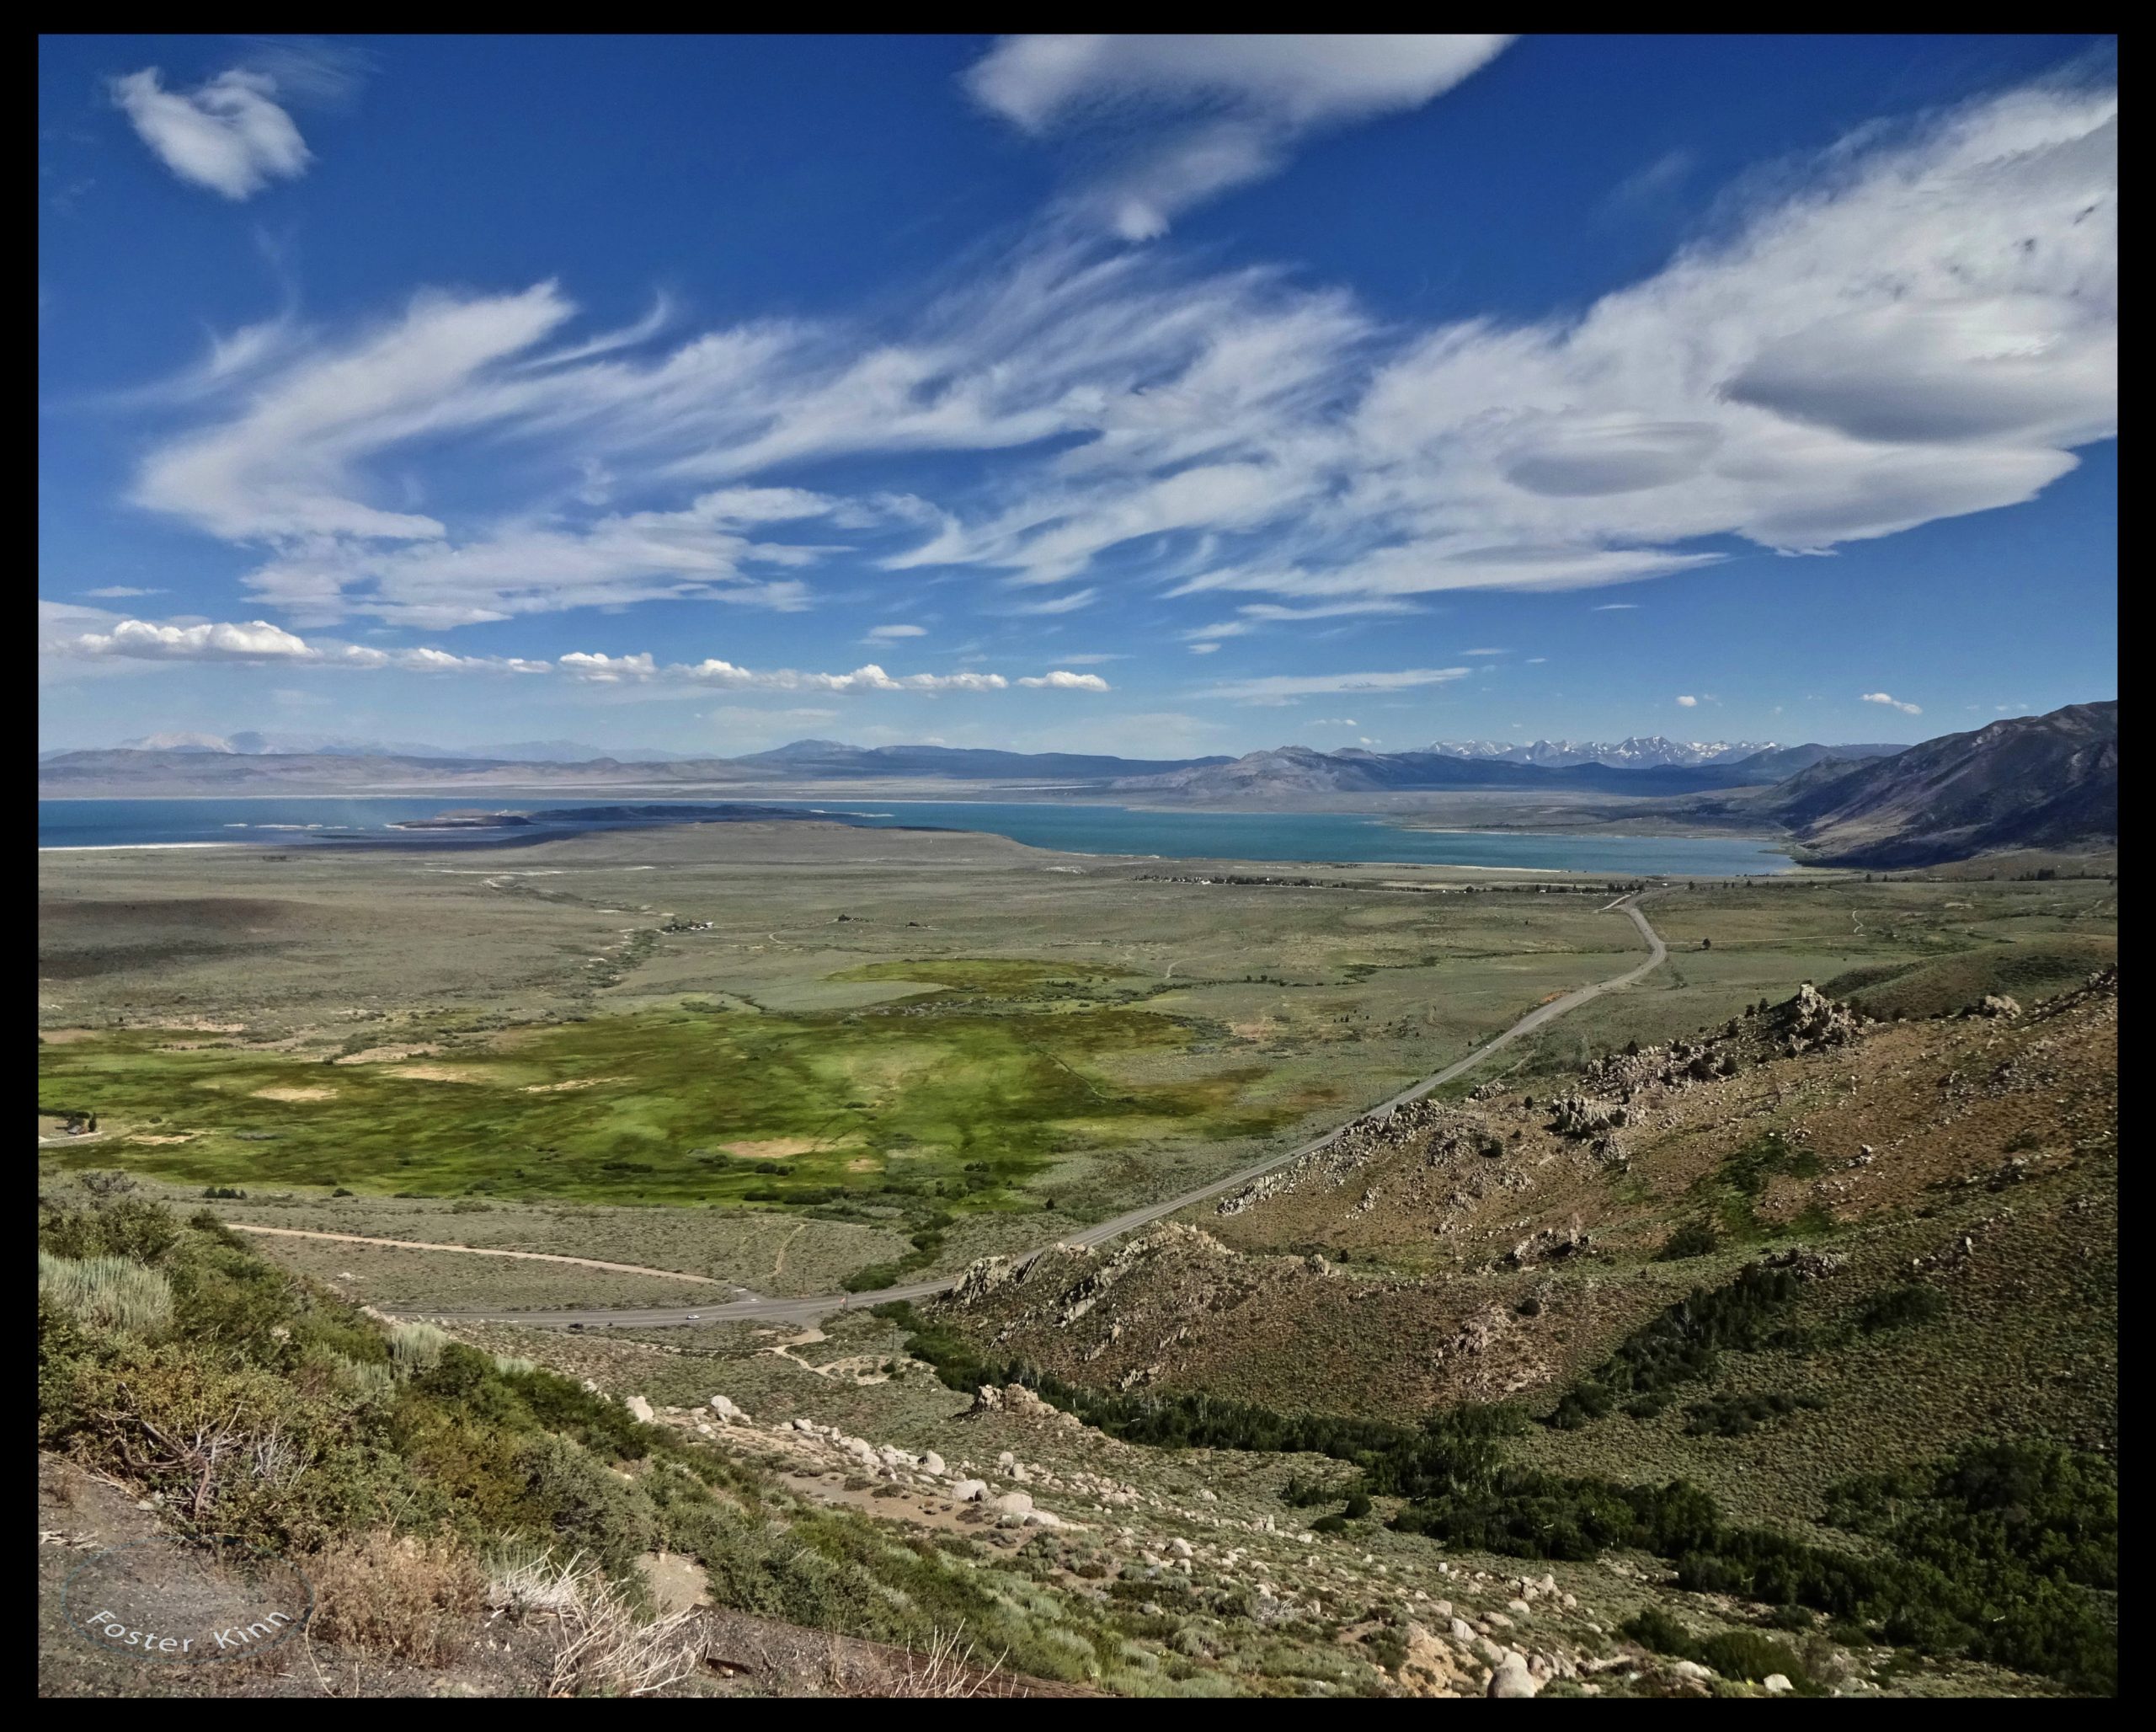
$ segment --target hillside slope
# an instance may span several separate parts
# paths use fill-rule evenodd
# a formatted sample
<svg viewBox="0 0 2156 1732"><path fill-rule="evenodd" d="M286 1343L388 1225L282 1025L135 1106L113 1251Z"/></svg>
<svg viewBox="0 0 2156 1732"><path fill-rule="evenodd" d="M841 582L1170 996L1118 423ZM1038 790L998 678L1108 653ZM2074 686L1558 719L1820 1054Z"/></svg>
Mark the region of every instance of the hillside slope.
<svg viewBox="0 0 2156 1732"><path fill-rule="evenodd" d="M1751 803L1751 809L1785 824L1822 863L1878 868L1919 866L2012 848L2079 849L2116 845L2118 834L2118 705L2114 702L2068 706L2041 717L2011 719L1972 732L1931 740L1887 758L1844 767L1826 759Z"/></svg>

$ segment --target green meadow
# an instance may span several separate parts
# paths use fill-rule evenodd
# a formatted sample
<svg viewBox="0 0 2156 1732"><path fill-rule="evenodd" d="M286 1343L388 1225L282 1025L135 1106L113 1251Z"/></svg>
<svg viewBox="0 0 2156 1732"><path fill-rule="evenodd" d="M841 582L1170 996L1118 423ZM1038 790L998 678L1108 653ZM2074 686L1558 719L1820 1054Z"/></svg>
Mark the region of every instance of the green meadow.
<svg viewBox="0 0 2156 1732"><path fill-rule="evenodd" d="M1086 999L1086 985L1116 971L964 960L871 965L854 978L924 981L921 991L890 1005L850 1012L769 1014L696 1003L516 1030L487 1049L381 1062L340 1063L175 1039L168 1030L123 1030L45 1050L40 1111L93 1110L125 1139L60 1152L70 1165L95 1165L122 1152L132 1168L210 1186L319 1186L377 1193L622 1202L825 1205L874 1195L951 1210L1016 1207L1027 1179L1071 1153L1262 1136L1293 1113L1285 1107L1238 1104L1241 1072L1134 1082L1118 1066L1145 1056L1179 1056L1193 1039L1186 1024L1154 1012Z"/></svg>

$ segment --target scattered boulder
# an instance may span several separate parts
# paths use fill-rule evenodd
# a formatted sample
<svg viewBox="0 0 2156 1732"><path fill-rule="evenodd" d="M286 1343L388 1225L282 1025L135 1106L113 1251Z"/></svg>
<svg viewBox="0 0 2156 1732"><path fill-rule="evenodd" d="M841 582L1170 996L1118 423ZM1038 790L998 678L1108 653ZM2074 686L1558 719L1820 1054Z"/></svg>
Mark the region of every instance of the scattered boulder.
<svg viewBox="0 0 2156 1732"><path fill-rule="evenodd" d="M723 1394L715 1394L710 1398L709 1404L713 1412L723 1421L729 1424L750 1422L750 1416Z"/></svg>
<svg viewBox="0 0 2156 1732"><path fill-rule="evenodd" d="M987 1483L977 1478L966 1478L956 1482L951 1489L951 1495L958 1501L964 1502L981 1501L986 1498L989 1489Z"/></svg>
<svg viewBox="0 0 2156 1732"><path fill-rule="evenodd" d="M1486 1692L1490 1698L1508 1698L1532 1697L1537 1695L1542 1687L1523 1659L1516 1654L1508 1654L1494 1670Z"/></svg>
<svg viewBox="0 0 2156 1732"><path fill-rule="evenodd" d="M1777 1695L1791 1692L1794 1687L1790 1680L1785 1675L1779 1673L1769 1674L1763 1681L1764 1689L1770 1694Z"/></svg>
<svg viewBox="0 0 2156 1732"><path fill-rule="evenodd" d="M647 1398L634 1394L625 1397L624 1404L631 1417L640 1423L648 1424L654 1421L654 1409Z"/></svg>
<svg viewBox="0 0 2156 1732"><path fill-rule="evenodd" d="M1974 1014L1985 1018L2013 1018L2021 1015L2021 1008L2014 998L2004 995L1985 995L1974 1008Z"/></svg>

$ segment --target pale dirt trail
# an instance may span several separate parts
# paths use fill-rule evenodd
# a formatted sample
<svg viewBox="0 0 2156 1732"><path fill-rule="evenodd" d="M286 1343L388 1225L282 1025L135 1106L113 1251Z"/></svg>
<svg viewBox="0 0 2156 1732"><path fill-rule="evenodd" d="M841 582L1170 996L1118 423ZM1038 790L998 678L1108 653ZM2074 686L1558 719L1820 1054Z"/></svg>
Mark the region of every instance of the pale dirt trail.
<svg viewBox="0 0 2156 1732"><path fill-rule="evenodd" d="M676 1271L567 1255L430 1242L418 1242L328 1232L270 1227L228 1221L224 1224L237 1232L335 1242L401 1249L458 1253L472 1255L542 1261L608 1271L651 1276L743 1291L737 1283Z"/></svg>
<svg viewBox="0 0 2156 1732"><path fill-rule="evenodd" d="M1609 992L1630 986L1663 964L1667 947L1632 898L1621 898L1609 908L1621 907L1649 946L1648 959L1619 976L1577 989L1537 1008L1468 1055L1374 1107L1358 1111L1348 1125L1422 1098L1521 1037ZM782 1299L751 1296L693 1313L697 1321L809 1322L835 1311L931 1296L955 1285L956 1276L944 1276L878 1291ZM1327 1146L1348 1127L1345 1123L1318 1137L1173 1198L1127 1212L1068 1235L1059 1244L1095 1246L1242 1184ZM691 1314L683 1309L637 1309L552 1312L471 1311L408 1312L449 1321L502 1321L545 1326L670 1327L686 1323Z"/></svg>

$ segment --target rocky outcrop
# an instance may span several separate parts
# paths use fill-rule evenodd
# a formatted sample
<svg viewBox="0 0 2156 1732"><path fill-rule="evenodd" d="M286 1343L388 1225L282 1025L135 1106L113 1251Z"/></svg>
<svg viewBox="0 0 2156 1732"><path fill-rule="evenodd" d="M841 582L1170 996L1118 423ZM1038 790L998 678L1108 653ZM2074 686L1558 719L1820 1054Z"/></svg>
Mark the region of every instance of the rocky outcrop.
<svg viewBox="0 0 2156 1732"><path fill-rule="evenodd" d="M1847 1260L1842 1254L1819 1252L1799 1245L1775 1252L1762 1259L1760 1266L1769 1270L1786 1270L1795 1275L1798 1280L1807 1281L1826 1279L1839 1270Z"/></svg>
<svg viewBox="0 0 2156 1732"><path fill-rule="evenodd" d="M1573 1093L1559 1098L1551 1103L1552 1125L1561 1134L1580 1138L1596 1136L1626 1125L1630 1115L1623 1104Z"/></svg>
<svg viewBox="0 0 2156 1732"><path fill-rule="evenodd" d="M1520 1241L1500 1260L1500 1266L1517 1269L1561 1259L1584 1252L1591 1245L1591 1236L1582 1230L1576 1216L1563 1228L1544 1228Z"/></svg>
<svg viewBox="0 0 2156 1732"><path fill-rule="evenodd" d="M1406 1103L1389 1112L1369 1114L1350 1123L1320 1147L1280 1167L1230 1194L1215 1208L1221 1216L1235 1216L1263 1200L1322 1179L1337 1186L1375 1155L1406 1147L1443 1122L1453 1110L1424 1099Z"/></svg>
<svg viewBox="0 0 2156 1732"><path fill-rule="evenodd" d="M964 1416L969 1418L989 1414L1000 1414L1011 1418L1043 1419L1071 1428L1081 1424L1075 1416L1064 1412L1042 1399L1033 1390L1022 1384L1013 1383L1000 1387L985 1385L976 1391L974 1403Z"/></svg>
<svg viewBox="0 0 2156 1732"><path fill-rule="evenodd" d="M961 1304L972 1303L1014 1279L1019 1272L1017 1260L1006 1255L980 1258L968 1265L952 1290L952 1300Z"/></svg>
<svg viewBox="0 0 2156 1732"><path fill-rule="evenodd" d="M1870 1021L1845 1005L1826 997L1808 981L1801 984L1795 997L1771 1012L1773 1025L1779 1037L1778 1050L1783 1056L1789 1056L1846 1044Z"/></svg>

